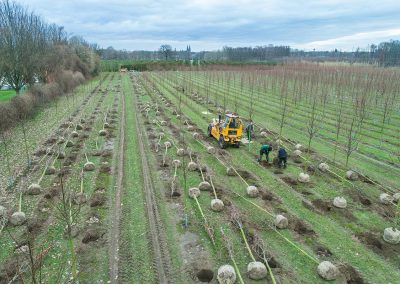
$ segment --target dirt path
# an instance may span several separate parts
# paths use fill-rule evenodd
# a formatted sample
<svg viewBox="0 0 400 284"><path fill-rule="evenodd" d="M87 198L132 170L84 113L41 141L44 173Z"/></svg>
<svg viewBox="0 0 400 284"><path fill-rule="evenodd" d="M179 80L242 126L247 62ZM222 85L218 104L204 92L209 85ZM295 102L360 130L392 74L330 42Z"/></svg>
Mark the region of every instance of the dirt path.
<svg viewBox="0 0 400 284"><path fill-rule="evenodd" d="M136 96L136 91L134 95L136 128L137 132L142 165L142 170L144 185L144 190L146 203L147 217L148 217L151 240L153 250L154 264L157 275L157 283L170 283L170 271L171 263L165 233L162 227L162 221L159 215L156 198L154 192L155 192L145 149L145 143L147 143L145 135L142 131L140 125L143 125L139 117L140 112L138 108L138 104Z"/></svg>
<svg viewBox="0 0 400 284"><path fill-rule="evenodd" d="M125 140L125 124L126 120L125 113L125 96L122 92L122 112L120 128L120 141L118 157L118 164L117 168L118 172L116 188L115 197L115 202L113 208L111 225L110 240L110 253L109 257L110 277L110 283L118 283L118 270L119 260L118 256L119 252L119 236L120 230L121 208L121 197L123 189L124 167Z"/></svg>

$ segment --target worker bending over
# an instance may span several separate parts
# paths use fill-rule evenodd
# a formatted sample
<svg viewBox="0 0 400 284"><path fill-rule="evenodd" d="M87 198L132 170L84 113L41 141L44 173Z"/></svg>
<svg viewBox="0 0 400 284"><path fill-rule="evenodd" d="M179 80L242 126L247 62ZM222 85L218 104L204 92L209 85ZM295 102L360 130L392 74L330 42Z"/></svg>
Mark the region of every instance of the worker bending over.
<svg viewBox="0 0 400 284"><path fill-rule="evenodd" d="M287 154L286 150L282 147L280 147L278 151L279 167L279 168L284 167L282 168L286 168L287 164Z"/></svg>
<svg viewBox="0 0 400 284"><path fill-rule="evenodd" d="M261 147L260 151L260 155L258 159L258 161L259 163L262 159L263 154L264 154L266 155L266 159L268 163L269 161L269 154L271 150L272 152L272 148L271 146L267 144L263 144Z"/></svg>

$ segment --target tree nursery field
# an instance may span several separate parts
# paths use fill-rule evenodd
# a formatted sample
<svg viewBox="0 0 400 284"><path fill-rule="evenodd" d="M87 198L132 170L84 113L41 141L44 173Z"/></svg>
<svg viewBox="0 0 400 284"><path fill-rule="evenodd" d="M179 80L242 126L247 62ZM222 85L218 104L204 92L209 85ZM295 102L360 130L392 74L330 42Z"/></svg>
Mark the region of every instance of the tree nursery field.
<svg viewBox="0 0 400 284"><path fill-rule="evenodd" d="M0 283L326 283L400 283L400 114L400 71L394 68L296 63L265 67L249 66L193 68L187 71L105 72L76 88L71 94L59 97L30 117L1 133L0 142ZM209 136L208 129L212 120L232 113L238 113L245 127L254 122L253 135L243 135L240 147L221 147L215 138ZM282 146L288 153L286 169L277 165L277 151ZM258 160L260 147L265 144L272 146L270 161Z"/></svg>

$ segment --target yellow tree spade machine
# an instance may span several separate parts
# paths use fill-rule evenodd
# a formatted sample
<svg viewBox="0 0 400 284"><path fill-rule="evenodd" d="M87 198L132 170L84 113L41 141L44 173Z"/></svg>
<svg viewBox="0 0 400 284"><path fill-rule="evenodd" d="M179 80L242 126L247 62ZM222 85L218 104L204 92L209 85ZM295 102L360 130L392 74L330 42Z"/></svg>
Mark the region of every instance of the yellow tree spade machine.
<svg viewBox="0 0 400 284"><path fill-rule="evenodd" d="M224 149L225 148L230 145L234 146L238 148L241 142L243 130L243 124L239 116L228 112L225 116L225 120L222 120L220 115L218 119L213 119L213 121L208 127L208 133L209 137L214 137L218 141L220 148Z"/></svg>

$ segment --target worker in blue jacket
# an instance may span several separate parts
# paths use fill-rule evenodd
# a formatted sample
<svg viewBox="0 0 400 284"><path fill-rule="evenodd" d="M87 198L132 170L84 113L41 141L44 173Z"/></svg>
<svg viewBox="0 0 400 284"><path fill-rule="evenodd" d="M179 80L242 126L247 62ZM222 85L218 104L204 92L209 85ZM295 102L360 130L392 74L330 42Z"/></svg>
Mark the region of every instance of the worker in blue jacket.
<svg viewBox="0 0 400 284"><path fill-rule="evenodd" d="M286 168L287 162L287 154L286 150L282 147L280 147L278 151L279 167L279 168L284 167L282 168Z"/></svg>

